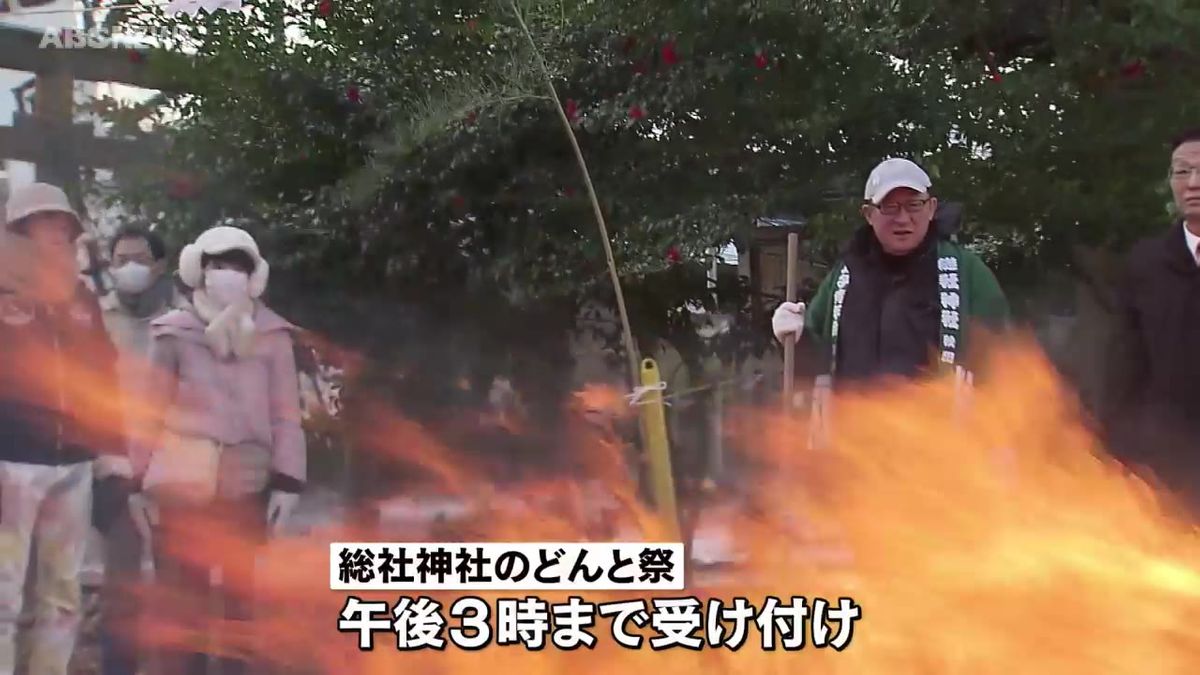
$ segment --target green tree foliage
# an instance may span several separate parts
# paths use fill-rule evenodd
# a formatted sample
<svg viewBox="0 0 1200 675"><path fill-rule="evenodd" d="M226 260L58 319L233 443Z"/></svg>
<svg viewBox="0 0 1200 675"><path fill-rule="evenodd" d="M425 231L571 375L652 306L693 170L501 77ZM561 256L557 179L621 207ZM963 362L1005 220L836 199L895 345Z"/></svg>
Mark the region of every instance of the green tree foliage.
<svg viewBox="0 0 1200 675"><path fill-rule="evenodd" d="M748 245L757 217L787 217L805 222L805 250L819 270L860 220L861 185L869 168L887 155L913 157L931 171L939 197L966 204L965 239L984 254L1018 302L1054 270L1075 271L1072 251L1079 245L1119 247L1166 224L1165 141L1177 129L1200 123L1196 4L1185 0L853 0L688 0L682 3L629 0L247 0L245 12L168 18L155 6L120 11L119 22L179 36L143 63L180 87L145 107L107 107L118 130L149 114L169 142L166 164L120 176L120 199L141 219L154 222L179 242L220 220L233 219L252 230L272 256L272 301L300 323L363 355L369 364L345 393L348 431L375 429L375 402L394 405L460 444L477 432L463 413L485 401L495 374L510 375L544 434L500 454L546 456L531 446L553 445L552 421L569 385L564 376L572 361L567 335L588 300L613 306L602 248L581 176L538 67L543 57L600 196L638 341L647 353L660 338L676 347L693 374L712 353L725 358L770 344L765 324L747 316L752 289L724 275L718 283L718 308L705 278L706 251L731 239ZM737 316L733 332L701 337L685 302ZM536 52L518 29L517 10L532 28ZM619 331L605 334L620 372ZM481 449L508 447L486 433ZM367 463L358 471L378 479L379 467Z"/></svg>
<svg viewBox="0 0 1200 675"><path fill-rule="evenodd" d="M172 167L126 178L123 198L176 233L190 233L226 216L245 220L275 251L280 275L343 295L379 293L428 303L447 296L477 298L470 311L504 321L506 308L547 301L590 297L611 303L601 248L579 172L513 13L527 17L590 166L612 234L617 263L634 296L636 331L685 340L689 324L662 308L709 297L699 267L706 249L732 238L748 242L755 217L781 215L806 219L813 253L824 263L856 225L860 185L871 164L888 155L912 156L931 170L939 195L967 204L966 232L1012 287L1041 280L1048 270L1069 268L1075 244L1125 245L1130 238L1165 224L1164 143L1172 131L1200 119L1195 38L1200 26L1195 4L1177 1L1053 2L695 0L675 3L555 1L305 0L298 2L247 2L247 12L167 19L152 8L123 17L129 25L174 25L190 55L155 54L148 63L186 84L189 94L166 97ZM691 273L674 271L666 253L675 249Z"/></svg>

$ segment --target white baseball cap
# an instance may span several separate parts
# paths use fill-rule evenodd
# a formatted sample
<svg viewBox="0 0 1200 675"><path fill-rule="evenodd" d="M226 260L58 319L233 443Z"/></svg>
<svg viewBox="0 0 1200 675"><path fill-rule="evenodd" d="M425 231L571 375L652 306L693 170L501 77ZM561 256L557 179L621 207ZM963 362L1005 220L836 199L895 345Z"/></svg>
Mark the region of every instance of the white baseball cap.
<svg viewBox="0 0 1200 675"><path fill-rule="evenodd" d="M866 183L864 197L867 202L874 204L879 204L887 194L898 188L909 188L922 193L927 192L932 185L931 181L927 173L914 163L906 159L890 158L877 165L870 174Z"/></svg>

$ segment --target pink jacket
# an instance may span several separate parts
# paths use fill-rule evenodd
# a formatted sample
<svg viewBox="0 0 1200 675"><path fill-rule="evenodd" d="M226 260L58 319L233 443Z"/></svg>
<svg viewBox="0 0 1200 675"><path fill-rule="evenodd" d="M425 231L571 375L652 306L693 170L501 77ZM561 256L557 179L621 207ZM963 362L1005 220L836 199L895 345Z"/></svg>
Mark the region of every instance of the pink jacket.
<svg viewBox="0 0 1200 675"><path fill-rule="evenodd" d="M205 340L205 324L192 310L174 310L153 321L151 327L153 342L149 358L165 377L154 377L144 400L165 405L162 425L175 433L212 439L227 445L254 444L271 449L273 471L301 482L306 481L306 445L301 423L298 380L291 334L297 328L262 304L256 302L254 319L258 333L256 355L246 359L219 360ZM149 456L133 458L138 470L144 470Z"/></svg>

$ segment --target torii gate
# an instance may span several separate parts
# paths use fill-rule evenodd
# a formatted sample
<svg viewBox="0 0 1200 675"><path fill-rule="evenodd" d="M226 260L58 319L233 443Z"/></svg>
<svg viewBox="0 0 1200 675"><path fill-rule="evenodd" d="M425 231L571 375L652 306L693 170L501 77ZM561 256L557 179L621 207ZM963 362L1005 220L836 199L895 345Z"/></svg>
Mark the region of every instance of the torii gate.
<svg viewBox="0 0 1200 675"><path fill-rule="evenodd" d="M152 161L162 146L149 134L127 139L94 136L91 124L74 124L74 81L115 82L156 90L170 89L169 83L153 75L146 62L153 50L137 48L102 49L98 48L40 48L44 32L10 25L0 25L0 68L30 72L35 76L35 104L31 115L16 115L12 126L0 126L0 158L27 161L37 166L37 179L62 186L74 200L79 199L79 168L114 168L132 163Z"/></svg>
<svg viewBox="0 0 1200 675"><path fill-rule="evenodd" d="M80 172L86 169L113 169L138 164L152 164L161 158L164 144L150 133L131 138L96 137L91 123L74 124L74 85L76 80L123 83L151 90L173 90L171 83L153 74L146 61L156 50L140 48L42 47L45 31L0 24L0 68L34 73L34 103L31 115L19 110L15 113L12 126L0 126L0 158L28 162L35 165L36 179L62 187L78 212L87 218ZM99 257L95 241L89 241L88 252L91 261L89 274L96 283Z"/></svg>

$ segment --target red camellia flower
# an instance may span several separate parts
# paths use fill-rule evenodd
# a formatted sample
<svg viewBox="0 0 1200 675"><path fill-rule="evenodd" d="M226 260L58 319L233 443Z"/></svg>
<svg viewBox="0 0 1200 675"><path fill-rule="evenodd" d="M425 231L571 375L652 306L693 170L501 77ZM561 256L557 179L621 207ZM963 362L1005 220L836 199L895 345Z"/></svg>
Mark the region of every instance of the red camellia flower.
<svg viewBox="0 0 1200 675"><path fill-rule="evenodd" d="M1120 73L1122 77L1130 79L1135 79L1139 78L1145 74L1145 63L1140 59L1135 59L1121 67Z"/></svg>
<svg viewBox="0 0 1200 675"><path fill-rule="evenodd" d="M326 17L330 16L333 10L333 4L332 0L321 0L317 8L317 12L320 17Z"/></svg>
<svg viewBox="0 0 1200 675"><path fill-rule="evenodd" d="M347 88L346 93L347 99L351 102L356 104L362 102L362 96L358 86L352 85Z"/></svg>
<svg viewBox="0 0 1200 675"><path fill-rule="evenodd" d="M998 82L1002 81L1002 77L999 72L996 65L996 57L995 53L989 51L987 55L987 69L990 79L994 82Z"/></svg>
<svg viewBox="0 0 1200 675"><path fill-rule="evenodd" d="M679 61L675 43L672 39L665 43L660 50L662 62L667 66L671 66L676 65Z"/></svg>
<svg viewBox="0 0 1200 675"><path fill-rule="evenodd" d="M138 64L144 62L144 55L138 51L134 50L129 52L128 58L131 63Z"/></svg>
<svg viewBox="0 0 1200 675"><path fill-rule="evenodd" d="M568 99L564 105L564 111L569 121L574 122L578 116L578 103L573 99Z"/></svg>
<svg viewBox="0 0 1200 675"><path fill-rule="evenodd" d="M679 250L676 246L671 246L667 249L666 256L667 261L672 265L680 263L682 260L682 256Z"/></svg>
<svg viewBox="0 0 1200 675"><path fill-rule="evenodd" d="M769 64L769 59L764 51L760 51L756 53L754 61L756 67L760 69L765 69Z"/></svg>
<svg viewBox="0 0 1200 675"><path fill-rule="evenodd" d="M167 181L167 193L170 198L178 200L189 200L195 198L199 193L199 185L198 181L194 176L180 173L170 176Z"/></svg>
<svg viewBox="0 0 1200 675"><path fill-rule="evenodd" d="M630 118L635 120L639 120L644 118L646 114L645 110L639 105L635 105L631 106L628 113Z"/></svg>

